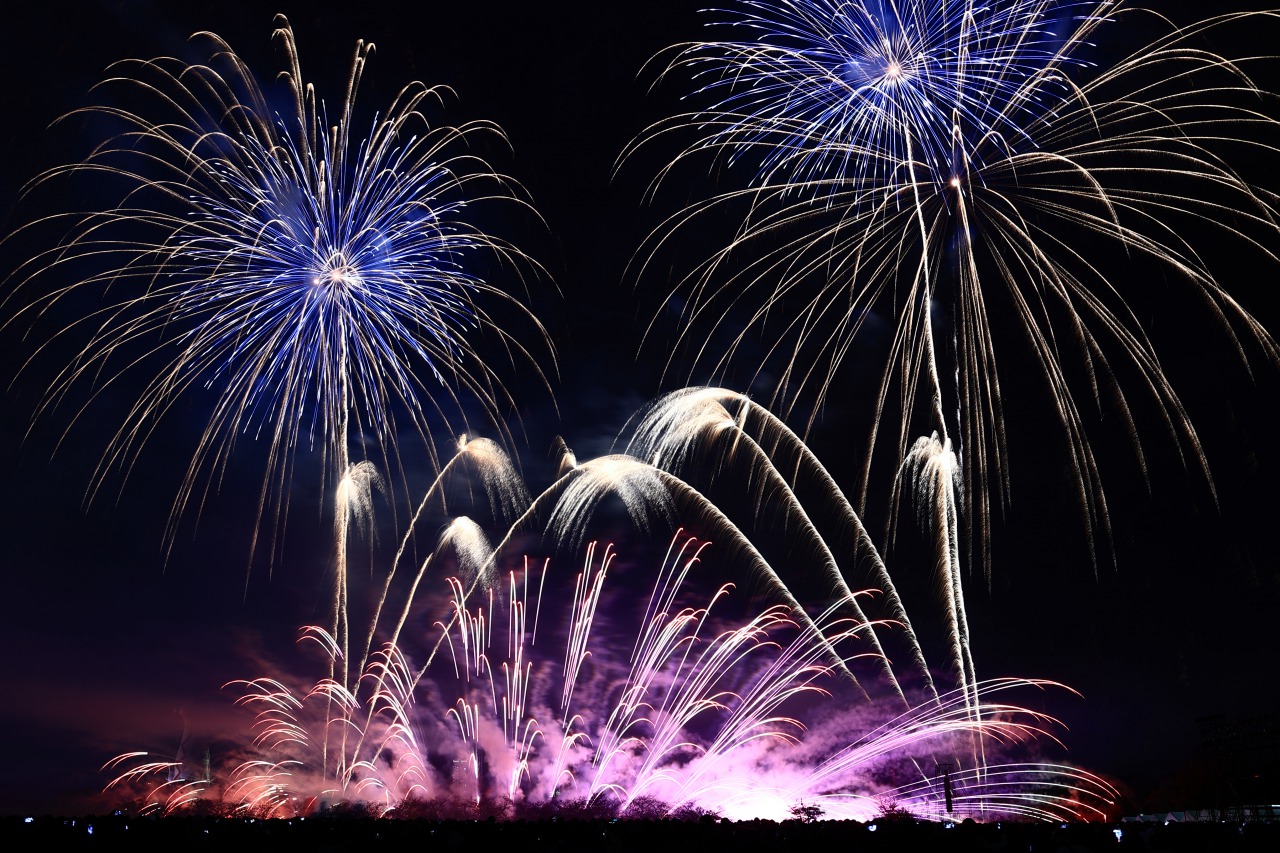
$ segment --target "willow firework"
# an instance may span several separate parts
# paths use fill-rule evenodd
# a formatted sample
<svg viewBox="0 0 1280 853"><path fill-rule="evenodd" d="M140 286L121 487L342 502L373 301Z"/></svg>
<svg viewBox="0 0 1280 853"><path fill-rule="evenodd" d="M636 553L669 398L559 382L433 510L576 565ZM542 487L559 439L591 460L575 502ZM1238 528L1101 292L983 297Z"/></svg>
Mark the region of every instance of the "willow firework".
<svg viewBox="0 0 1280 853"><path fill-rule="evenodd" d="M1266 58L1223 56L1207 46L1275 22L1272 12L1226 14L1181 26L1120 0L1014 0L944 3L933 0L743 0L717 21L727 38L678 47L665 74L693 79L706 108L654 126L638 145L686 132L696 135L658 179L711 165L744 176L739 185L694 203L659 227L639 262L649 265L702 226L737 230L683 281L681 351L726 384L758 383L781 404L824 400L845 387L844 362L884 356L883 370L870 386L869 447L892 449L892 465L901 465L919 435L930 435L956 455L955 481L944 488L965 500L964 516L985 565L990 519L1008 495L1007 395L1013 379L1047 401L1061 428L1091 540L1111 529L1096 457L1087 435L1095 409L1125 425L1144 471L1147 458L1135 411L1151 408L1188 463L1212 484L1199 436L1142 320L1147 280L1175 279L1208 310L1239 355L1275 363L1280 352L1273 338L1214 275L1209 250L1227 243L1272 265L1277 226L1272 194L1261 184L1278 148L1276 98L1251 76ZM1111 62L1117 39L1149 39L1141 48ZM874 453L862 465L859 507L866 508Z"/></svg>

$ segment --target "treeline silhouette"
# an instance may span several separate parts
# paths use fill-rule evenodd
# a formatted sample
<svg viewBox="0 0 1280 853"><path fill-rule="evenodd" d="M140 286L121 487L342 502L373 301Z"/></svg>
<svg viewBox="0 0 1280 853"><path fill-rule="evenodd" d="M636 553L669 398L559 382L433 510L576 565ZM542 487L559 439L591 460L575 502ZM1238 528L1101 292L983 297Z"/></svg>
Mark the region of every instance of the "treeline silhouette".
<svg viewBox="0 0 1280 853"><path fill-rule="evenodd" d="M678 817L597 818L559 814L544 819L512 818L435 819L428 817L377 817L365 807L336 807L310 817L258 818L189 813L165 816L143 816L122 812L105 816L5 818L0 841L6 850L182 850L253 851L424 850L433 853L479 853L497 849L519 853L601 853L815 853L819 851L1050 851L1054 853L1084 853L1088 851L1149 851L1153 853L1184 853L1280 850L1280 822L1157 824L1153 823L939 822L892 816L868 822L812 819L730 821L707 814Z"/></svg>

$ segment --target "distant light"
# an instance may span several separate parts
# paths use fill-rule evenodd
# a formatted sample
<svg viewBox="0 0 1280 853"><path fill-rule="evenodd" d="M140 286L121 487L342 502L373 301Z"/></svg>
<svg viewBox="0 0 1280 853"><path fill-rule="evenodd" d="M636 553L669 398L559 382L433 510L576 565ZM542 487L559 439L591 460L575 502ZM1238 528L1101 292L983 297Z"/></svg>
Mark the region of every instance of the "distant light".
<svg viewBox="0 0 1280 853"><path fill-rule="evenodd" d="M1122 841L1123 835L1123 830L1120 828L1116 828L1112 830L1118 843L1119 842Z"/></svg>
<svg viewBox="0 0 1280 853"><path fill-rule="evenodd" d="M34 822L34 817L28 816L26 817L25 817L23 822L26 824L30 824Z"/></svg>
<svg viewBox="0 0 1280 853"><path fill-rule="evenodd" d="M877 825L874 823L868 825L868 828L867 826L868 831L875 832L877 829Z"/></svg>
<svg viewBox="0 0 1280 853"><path fill-rule="evenodd" d="M92 824L88 824L90 825L87 825L87 834L92 835L94 832L94 828Z"/></svg>

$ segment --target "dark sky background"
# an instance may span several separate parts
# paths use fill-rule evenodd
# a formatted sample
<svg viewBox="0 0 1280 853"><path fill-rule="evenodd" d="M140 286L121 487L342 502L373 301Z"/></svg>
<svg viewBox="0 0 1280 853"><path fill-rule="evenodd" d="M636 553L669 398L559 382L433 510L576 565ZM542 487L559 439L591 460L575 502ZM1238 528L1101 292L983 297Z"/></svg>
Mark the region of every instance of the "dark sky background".
<svg viewBox="0 0 1280 853"><path fill-rule="evenodd" d="M114 59L183 53L190 33L207 29L222 35L262 75L279 67L269 40L274 12L287 13L299 41L304 73L334 102L357 38L377 44L358 102L365 111L381 108L404 83L415 79L456 89L453 119L490 119L506 130L515 154L499 166L524 184L551 232L527 248L550 269L563 298L536 297L560 355L559 418L533 384L512 388L522 406L528 435L517 449L534 491L549 483L553 437L562 435L583 461L606 452L631 413L675 384L661 382L663 353L640 349L643 327L667 296L665 280L626 281L625 266L651 226L676 209L679 192L667 192L646 208L641 192L670 149L643 155L609 180L617 154L651 122L677 110L678 84L651 92L644 62L671 44L704 36L697 2L664 2L621 9L590 2L440 4L428 2L64 2L49 0L6 12L0 141L0 227L9 232L33 213L17 200L21 185L88 144L49 127L58 114L89 102L88 91ZM1276 498L1272 469L1280 369L1258 361L1250 377L1195 301L1161 284L1135 312L1150 329L1201 433L1218 483L1217 505L1201 480L1183 471L1174 446L1150 432L1151 494L1144 490L1123 432L1103 419L1093 436L1112 498L1115 560L1089 563L1053 423L1010 382L1013 507L992 532L995 559L990 585L976 572L967 583L978 673L1059 679L1084 697L1058 696L1046 707L1067 722L1070 759L1124 783L1137 797L1164 784L1197 755L1202 717L1277 713L1275 618L1280 595L1274 539ZM258 563L245 582L257 450L249 443L196 530L184 527L167 562L161 547L170 503L201 423L199 400L183 407L160 428L127 483L112 480L104 499L86 507L82 498L128 394L126 387L95 405L54 455L60 412L26 435L58 350L11 386L0 409L0 432L10 471L0 514L3 577L0 686L0 813L80 809L106 781L98 766L126 749L174 749L183 726L174 709L185 706L191 719L232 702L219 685L293 640L297 628L324 611L325 586L314 567L325 562L330 540L318 502L302 496L274 571ZM867 402L841 393L827 401L810 441L829 469L851 485L864 435L856 431ZM1237 262L1220 268L1220 282L1272 329L1280 328L1275 268ZM7 377L38 343L9 329L0 345ZM907 562L889 567L911 589L923 570ZM300 474L294 495L316 494L315 475ZM3 249L6 274L24 247Z"/></svg>

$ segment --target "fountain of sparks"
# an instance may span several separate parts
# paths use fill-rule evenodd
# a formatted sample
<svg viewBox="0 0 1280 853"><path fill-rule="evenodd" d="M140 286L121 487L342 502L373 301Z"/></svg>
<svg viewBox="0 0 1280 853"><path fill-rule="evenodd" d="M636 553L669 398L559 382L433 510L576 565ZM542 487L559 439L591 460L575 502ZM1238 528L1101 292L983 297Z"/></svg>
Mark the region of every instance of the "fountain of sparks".
<svg viewBox="0 0 1280 853"><path fill-rule="evenodd" d="M210 778L198 777L180 763L132 752L109 763L109 793L147 810L172 814L200 803L234 813L285 816L357 801L383 815L682 815L784 818L800 803L818 807L828 817L871 819L889 802L920 817L1100 818L1115 793L1105 781L1076 767L1018 759L1029 744L1055 740L1055 720L1010 701L1012 694L1062 686L1030 679L960 680L958 688L940 690L893 582L850 508L835 523L858 534L830 545L820 531L831 521L806 512L794 480L823 472L807 447L766 410L722 389L688 389L658 401L636 418L627 452L581 463L568 458L558 479L536 496L529 496L499 447L480 438L465 441L427 492L410 526L437 527L447 514L444 497L451 477L475 482L466 493L510 523L501 538L487 536L468 516L455 514L415 572L408 571L411 534L401 540L379 589L362 653L316 625L303 629L299 648L314 650L306 667L329 674L307 679L296 667L228 684L249 716L244 744L228 753ZM736 522L681 476L696 476L696 460L712 460L728 480L735 465L751 467L758 490L751 500L783 506L779 526L800 531L814 557L777 570L767 555L766 512L749 524ZM602 506L617 500L643 542L676 528L656 570L589 536ZM345 480L337 502L360 507L374 480L362 469ZM791 588L825 571L824 594L803 602ZM933 768L943 761L955 765L949 810ZM547 555L508 555L512 543L549 542ZM831 504L849 506L833 483L825 484ZM576 574L561 568L576 549L582 561ZM894 664L888 648L906 650L905 665ZM689 519L703 534L688 533L677 520ZM353 665L358 677L335 677Z"/></svg>

